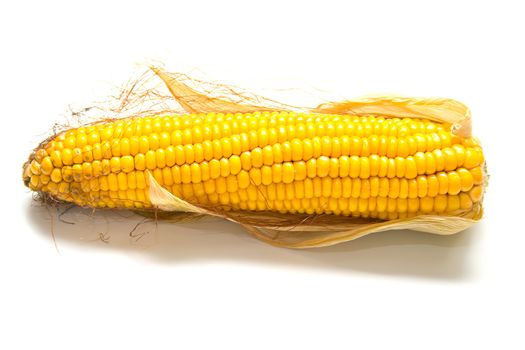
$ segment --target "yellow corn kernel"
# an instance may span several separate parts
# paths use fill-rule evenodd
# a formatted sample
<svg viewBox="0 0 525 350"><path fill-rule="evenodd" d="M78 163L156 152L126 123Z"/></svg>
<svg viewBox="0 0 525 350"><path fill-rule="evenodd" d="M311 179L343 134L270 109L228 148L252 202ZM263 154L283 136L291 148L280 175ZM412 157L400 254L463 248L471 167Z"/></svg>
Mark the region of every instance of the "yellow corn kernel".
<svg viewBox="0 0 525 350"><path fill-rule="evenodd" d="M166 160L165 153L164 149L158 148L155 152L156 167L157 169L159 168L161 169L165 167L166 165Z"/></svg>
<svg viewBox="0 0 525 350"><path fill-rule="evenodd" d="M458 194L461 190L461 179L458 173L454 171L448 173L448 193L454 195Z"/></svg>
<svg viewBox="0 0 525 350"><path fill-rule="evenodd" d="M60 169L58 168L56 168L52 170L50 177L52 181L56 183L60 183L62 180L62 173Z"/></svg>
<svg viewBox="0 0 525 350"><path fill-rule="evenodd" d="M427 187L428 185L427 196L430 197L435 197L439 192L439 181L435 175L431 175L427 176Z"/></svg>
<svg viewBox="0 0 525 350"><path fill-rule="evenodd" d="M427 170L426 165L427 158L423 152L419 152L414 155L414 159L416 164L417 172L420 175L427 173L426 168Z"/></svg>
<svg viewBox="0 0 525 350"><path fill-rule="evenodd" d="M360 157L354 155L349 158L349 176L352 178L358 178L361 170L360 168L361 164Z"/></svg>
<svg viewBox="0 0 525 350"><path fill-rule="evenodd" d="M482 164L484 160L483 159L483 154L480 147L474 147L472 148L467 148L465 152L465 162L463 166L468 169L470 169L478 166Z"/></svg>
<svg viewBox="0 0 525 350"><path fill-rule="evenodd" d="M466 193L461 193L459 194L460 204L460 208L464 210L466 210L471 209L471 208L473 204L471 197Z"/></svg>
<svg viewBox="0 0 525 350"><path fill-rule="evenodd" d="M325 156L322 156L317 159L316 164L316 172L317 176L322 177L326 176L329 174L330 164L330 158L329 158ZM359 158L357 158L357 161L359 161Z"/></svg>
<svg viewBox="0 0 525 350"><path fill-rule="evenodd" d="M50 156L52 163L55 168L61 168L63 165L61 157L61 152L57 150L53 150L52 152L51 150Z"/></svg>
<svg viewBox="0 0 525 350"><path fill-rule="evenodd" d="M126 173L128 173L134 170L135 169L134 164L134 159L132 156L128 155L127 155L120 158L120 166L122 171Z"/></svg>
<svg viewBox="0 0 525 350"><path fill-rule="evenodd" d="M456 152L451 148L445 148L442 150L445 164L444 169L446 171L451 171L457 168L458 164L458 158L457 160Z"/></svg>
<svg viewBox="0 0 525 350"><path fill-rule="evenodd" d="M219 162L220 170L220 175L224 177L227 177L230 173L230 165L228 159L224 158L221 158Z"/></svg>
<svg viewBox="0 0 525 350"><path fill-rule="evenodd" d="M428 190L428 184L427 177L423 176L418 176L416 179L417 183L418 195L419 198L423 198L427 196Z"/></svg>
<svg viewBox="0 0 525 350"><path fill-rule="evenodd" d="M91 179L93 175L93 171L91 163L87 162L86 162L81 165L82 167L82 177L87 180Z"/></svg>
<svg viewBox="0 0 525 350"><path fill-rule="evenodd" d="M484 180L484 176L483 171L481 167L476 167L471 169L470 168L470 173L472 176L474 185L478 185L483 184Z"/></svg>
<svg viewBox="0 0 525 350"><path fill-rule="evenodd" d="M474 186L468 193L472 201L475 203L480 201L483 195L483 188L480 186Z"/></svg>
<svg viewBox="0 0 525 350"><path fill-rule="evenodd" d="M439 195L434 198L434 210L438 213L442 213L446 211L447 210L448 202L448 197L445 195Z"/></svg>
<svg viewBox="0 0 525 350"><path fill-rule="evenodd" d="M443 172L440 172L436 174L437 180L438 178L439 188L439 194L444 194L448 193L448 177L447 173Z"/></svg>
<svg viewBox="0 0 525 350"><path fill-rule="evenodd" d="M145 164L147 169L152 170L156 169L157 165L156 160L156 155L155 151L151 150L149 150L145 155Z"/></svg>
<svg viewBox="0 0 525 350"><path fill-rule="evenodd" d="M120 157L112 157L110 160L110 171L113 173L119 173L121 170Z"/></svg>
<svg viewBox="0 0 525 350"><path fill-rule="evenodd" d="M73 150L70 148L65 148L61 151L61 155L62 163L65 165L72 165L73 163Z"/></svg>
<svg viewBox="0 0 525 350"><path fill-rule="evenodd" d="M40 163L40 167L42 174L48 175L51 174L52 171L54 166L53 165L50 157L45 157Z"/></svg>
<svg viewBox="0 0 525 350"><path fill-rule="evenodd" d="M461 207L460 196L449 195L448 197L447 195L447 211L449 212L453 212L460 209Z"/></svg>
<svg viewBox="0 0 525 350"><path fill-rule="evenodd" d="M474 183L474 178L470 171L464 168L460 168L456 171L460 178L460 181L461 191L466 192L470 190L473 187Z"/></svg>

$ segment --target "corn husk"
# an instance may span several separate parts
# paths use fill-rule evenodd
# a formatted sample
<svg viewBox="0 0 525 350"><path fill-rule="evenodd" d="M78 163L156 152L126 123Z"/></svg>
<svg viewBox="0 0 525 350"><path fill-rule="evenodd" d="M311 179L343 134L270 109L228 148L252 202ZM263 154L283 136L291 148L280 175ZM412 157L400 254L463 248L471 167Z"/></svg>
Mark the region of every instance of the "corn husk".
<svg viewBox="0 0 525 350"><path fill-rule="evenodd" d="M378 220L329 215L284 214L275 212L257 212L228 210L194 205L172 194L156 182L153 176L148 174L150 202L159 210L165 212L179 212L191 215L209 215L223 218L241 225L256 238L276 246L294 248L308 248L326 246L352 240L376 232L405 229L442 235L450 235L466 229L481 219L483 212L481 204L476 204L470 211L454 213L448 216L422 215L410 218L391 220ZM351 115L378 115L387 117L422 118L449 125L451 132L460 137L471 137L471 114L466 105L452 99L434 98L416 98L393 96L378 96L338 102L326 103L307 110L316 113ZM173 75L159 68L152 67L153 71L163 80L172 95L188 113L222 112L227 113L281 110L276 108L261 105L238 103L213 97L189 87Z"/></svg>

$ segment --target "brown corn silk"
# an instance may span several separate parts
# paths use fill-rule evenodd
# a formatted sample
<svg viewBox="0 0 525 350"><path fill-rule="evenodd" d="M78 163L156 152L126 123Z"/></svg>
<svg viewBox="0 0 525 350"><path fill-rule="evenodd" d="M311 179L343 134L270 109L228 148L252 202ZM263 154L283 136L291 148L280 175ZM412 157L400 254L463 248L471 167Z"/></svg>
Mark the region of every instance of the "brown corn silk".
<svg viewBox="0 0 525 350"><path fill-rule="evenodd" d="M368 219L324 214L319 215L291 214L272 212L228 211L194 205L177 197L157 183L152 175L148 174L150 202L160 211L175 213L185 213L189 216L198 215L209 215L223 218L241 225L255 237L272 245L293 248L307 248L327 246L355 239L376 232L398 229L405 229L442 235L454 234L469 227L481 219L483 212L481 204L474 205L470 211L453 216L421 215L410 218L387 220ZM471 117L469 109L463 104L451 99L440 99L382 96L322 104L306 110L316 113L365 116L370 115L389 117L429 119L436 122L450 124L452 133L460 137L471 137ZM152 67L153 72L164 82L175 100L189 113L203 113L216 112L228 113L283 110L272 106L233 102L201 93L182 82L179 75L171 74L157 67Z"/></svg>

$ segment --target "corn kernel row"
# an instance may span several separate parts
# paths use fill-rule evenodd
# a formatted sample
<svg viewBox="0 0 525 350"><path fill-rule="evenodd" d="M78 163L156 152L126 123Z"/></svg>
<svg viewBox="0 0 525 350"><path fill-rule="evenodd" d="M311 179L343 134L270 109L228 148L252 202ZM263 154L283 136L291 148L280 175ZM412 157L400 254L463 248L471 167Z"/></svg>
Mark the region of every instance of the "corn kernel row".
<svg viewBox="0 0 525 350"><path fill-rule="evenodd" d="M158 149L157 154L152 152L145 155L139 154L134 158L130 156L116 157L107 160L88 162L71 166L53 167L50 158L46 157L39 164L35 159L31 164L31 172L35 175L50 175L52 181L58 183L62 181L70 182L124 172L129 173L136 171L153 170L168 168L172 170L174 178L181 178L181 182L199 182L206 179L239 174L242 170L249 171L259 168L265 178L271 173L274 182L290 182L308 177L347 177L364 179L375 176L392 178L396 177L411 179L423 174L432 174L437 172L457 170L463 172L474 169L475 175L482 176L478 166L483 163L483 156L480 147L468 148L464 150L458 147L462 153L449 149L423 153L419 152L414 156L390 158L375 156L365 157L349 156L342 156L338 158L322 156L318 158L311 158L307 161L284 161L271 156L266 156L261 152L245 152L239 156L192 163L179 166L174 164L173 160L166 160L163 150Z"/></svg>
<svg viewBox="0 0 525 350"><path fill-rule="evenodd" d="M272 196L270 191L261 191L255 187L251 187L234 192L201 194L194 198L196 202L206 205L221 205L232 209L251 210L273 210L312 214L317 213L335 213L345 215L351 215L356 213L377 212L418 214L443 213L449 213L461 210L466 211L472 208L473 204L479 201L480 190L472 191L468 193L462 192L456 195L439 195L435 197L409 198L395 198L384 196L377 196L365 198L322 196L318 197L312 196L298 197L277 195ZM94 191L83 193L72 188L67 191L52 186L46 189L51 193L60 197L74 199L80 203L96 202L98 206L111 208L121 206L129 208L146 208L150 206L147 191L143 189L107 191ZM194 196L195 192L187 193L186 196ZM185 195L183 190L179 195Z"/></svg>
<svg viewBox="0 0 525 350"><path fill-rule="evenodd" d="M146 136L116 139L79 147L69 147L59 143L52 143L47 149L49 160L45 155L40 159L35 160L57 167L123 156L137 157L137 155L163 157L179 165L206 160L225 158L251 151L261 153L278 159L305 160L322 156L334 157L345 156L365 156L375 155L391 157L405 157L421 152L441 151L451 153L465 154L465 146L459 144L458 139L451 139L450 135L443 132L441 137L437 134L424 135L419 134L405 138L398 138L391 136L378 136L374 135L366 138L344 136L340 137L330 137L326 136L301 139L295 138L285 141L258 138L252 135L242 134L220 139L208 140L198 143L185 145L172 143L168 134L161 134L160 142L157 134Z"/></svg>
<svg viewBox="0 0 525 350"><path fill-rule="evenodd" d="M434 213L441 214L446 213L465 212L471 209L475 203L469 193L461 193L457 195L440 195L434 198L397 198L381 197L359 198L341 198L325 197L272 199L266 198L261 194L246 190L223 194L214 193L197 197L195 201L204 205L215 206L219 205L233 209L262 211L271 210L312 214L333 213L347 215L354 213L365 213L374 211L391 213L428 214Z"/></svg>
<svg viewBox="0 0 525 350"><path fill-rule="evenodd" d="M58 140L65 141L69 148L78 147L110 139L164 133L180 132L181 143L188 144L217 139L237 134L264 129L277 129L288 128L290 134L297 134L298 139L305 135L309 137L318 136L359 136L382 135L403 137L419 133L423 134L439 132L445 130L443 126L425 120L390 118L367 116L362 117L350 116L307 114L300 114L284 112L280 113L262 113L227 115L217 114L180 116L176 115L161 117L123 119L113 122L78 128L74 131L67 132Z"/></svg>
<svg viewBox="0 0 525 350"><path fill-rule="evenodd" d="M415 178L380 177L374 176L365 178L355 177L328 176L320 177L315 174L311 177L302 176L298 177L292 166L288 167L284 166L262 167L261 169L241 170L235 174L218 170L203 177L202 169L206 167L196 165L160 169L156 169L151 173L159 184L165 186L170 186L174 184L202 184L214 191L225 191L232 192L240 188L245 188L252 184L256 185L291 184L308 188L318 188L322 185L326 194L326 188L334 188L329 192L336 196L340 193L352 196L380 193L388 193L392 196L428 196L449 193L454 194L460 191L467 191L475 185L483 184L483 173L480 167L469 170L462 168L448 172L440 172L428 175L420 175ZM45 175L33 176L31 180L32 186L46 185L50 182L59 183L81 182L86 191L102 189L107 190L143 188L147 187L146 173L142 171L111 173L94 177L82 178L80 172L63 176L54 176L56 168L50 176Z"/></svg>

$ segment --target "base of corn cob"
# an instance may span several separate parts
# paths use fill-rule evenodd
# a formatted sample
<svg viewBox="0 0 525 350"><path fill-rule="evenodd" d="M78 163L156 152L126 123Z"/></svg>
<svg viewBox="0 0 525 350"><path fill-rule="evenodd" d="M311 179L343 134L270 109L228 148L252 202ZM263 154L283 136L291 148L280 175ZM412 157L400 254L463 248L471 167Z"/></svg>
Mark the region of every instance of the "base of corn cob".
<svg viewBox="0 0 525 350"><path fill-rule="evenodd" d="M324 113L322 108L314 112L302 113L283 111L254 111L247 113L222 113L216 99L212 104L219 112L128 118L72 129L59 134L45 142L33 153L24 167L24 181L30 189L43 193L57 200L95 208L114 208L176 210L196 212L246 219L246 213L277 213L300 220L315 215L358 218L369 224L379 221L412 220L425 217L451 217L477 221L482 214L481 204L486 180L483 152L477 141L455 123L457 110L445 109L442 121L437 114L429 118L413 105L390 99L385 114L378 113L378 103L359 104L343 103L335 111L353 112L364 110L357 115ZM176 81L169 81L161 74L171 91L177 87ZM333 104L323 110L333 112ZM357 221L346 220L346 224L354 225Z"/></svg>

